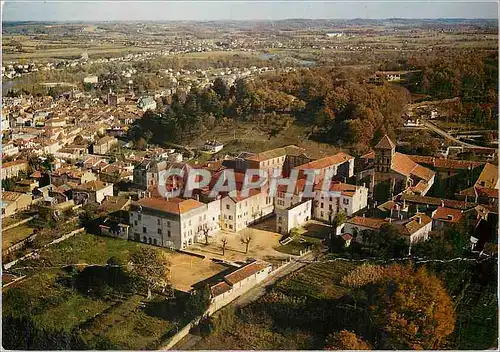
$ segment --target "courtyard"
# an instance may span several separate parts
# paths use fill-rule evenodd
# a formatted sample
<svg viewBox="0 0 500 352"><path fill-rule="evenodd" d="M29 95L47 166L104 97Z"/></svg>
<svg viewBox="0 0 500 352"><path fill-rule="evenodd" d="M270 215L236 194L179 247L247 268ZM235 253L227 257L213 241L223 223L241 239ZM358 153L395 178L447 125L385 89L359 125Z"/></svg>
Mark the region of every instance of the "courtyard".
<svg viewBox="0 0 500 352"><path fill-rule="evenodd" d="M291 244L285 245L279 244L283 236L275 231L275 217L270 217L237 233L221 230L209 239L209 243L205 244L203 240L189 247L187 250L191 252L202 254L208 257L235 262L240 262L245 261L250 258L264 260L273 263L280 262L287 259L291 255L299 255L300 250L304 250L313 245L321 242L321 240L327 237L330 227L318 221L311 220L300 229L297 237ZM248 252L246 252L246 244L241 241L246 238L251 238L248 247ZM222 245L223 238L227 240L223 256Z"/></svg>

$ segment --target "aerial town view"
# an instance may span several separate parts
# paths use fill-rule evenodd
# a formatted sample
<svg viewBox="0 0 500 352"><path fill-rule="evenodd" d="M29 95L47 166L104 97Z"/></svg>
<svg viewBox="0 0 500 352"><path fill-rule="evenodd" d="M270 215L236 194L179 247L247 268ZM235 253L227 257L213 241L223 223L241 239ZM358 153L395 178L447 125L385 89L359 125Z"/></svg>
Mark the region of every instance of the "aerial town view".
<svg viewBox="0 0 500 352"><path fill-rule="evenodd" d="M311 2L116 2L9 2L2 3L2 109L1 128L2 348L10 350L458 350L498 349L498 77L498 3Z"/></svg>

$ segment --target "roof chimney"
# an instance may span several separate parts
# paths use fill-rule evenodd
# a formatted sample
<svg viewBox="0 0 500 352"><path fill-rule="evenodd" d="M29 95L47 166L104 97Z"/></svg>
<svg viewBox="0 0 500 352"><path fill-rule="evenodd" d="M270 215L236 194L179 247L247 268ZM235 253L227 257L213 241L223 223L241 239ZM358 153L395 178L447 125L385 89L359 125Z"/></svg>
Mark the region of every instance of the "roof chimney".
<svg viewBox="0 0 500 352"><path fill-rule="evenodd" d="M445 207L444 202L443 198L442 200L441 198L441 207Z"/></svg>
<svg viewBox="0 0 500 352"><path fill-rule="evenodd" d="M449 221L453 220L453 215L449 214L447 216L447 220L451 220Z"/></svg>
<svg viewBox="0 0 500 352"><path fill-rule="evenodd" d="M416 216L415 219L418 224L421 224L421 217L420 216Z"/></svg>

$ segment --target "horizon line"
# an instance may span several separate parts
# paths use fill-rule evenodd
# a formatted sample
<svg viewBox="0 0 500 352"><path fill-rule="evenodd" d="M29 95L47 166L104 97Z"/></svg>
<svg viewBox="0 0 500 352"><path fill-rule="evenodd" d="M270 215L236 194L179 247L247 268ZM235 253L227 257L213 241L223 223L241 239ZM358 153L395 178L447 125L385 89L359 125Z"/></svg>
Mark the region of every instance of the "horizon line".
<svg viewBox="0 0 500 352"><path fill-rule="evenodd" d="M265 22L273 22L297 20L324 21L354 21L358 20L365 21L386 21L393 20L432 21L453 20L457 21L462 20L471 21L478 21L485 20L498 22L496 17L438 17L434 18L424 17L420 18L402 17L374 18L362 18L358 17L354 18L318 18L296 17L291 17L289 18L282 18L274 20L267 18L243 19L200 19L196 20L194 19L160 20L150 19L152 20L136 19L132 20L127 19L105 20L36 20L9 20L3 19L2 22L5 23L17 22L22 23L78 23L82 22L91 23L102 23L125 22L156 22L160 23L165 22L250 22L254 21Z"/></svg>

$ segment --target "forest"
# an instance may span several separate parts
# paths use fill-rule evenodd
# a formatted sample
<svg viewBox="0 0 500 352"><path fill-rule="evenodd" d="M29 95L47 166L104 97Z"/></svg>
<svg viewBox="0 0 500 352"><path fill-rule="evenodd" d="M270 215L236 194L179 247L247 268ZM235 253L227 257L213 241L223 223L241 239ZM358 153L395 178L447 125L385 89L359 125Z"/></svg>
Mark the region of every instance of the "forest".
<svg viewBox="0 0 500 352"><path fill-rule="evenodd" d="M449 106L451 119L459 122L467 119L481 126L487 127L497 123L496 90L498 79L497 54L474 52L469 55L460 55L457 51L445 56L416 55L408 58L406 67L419 72L409 74L408 79L399 83L385 82L373 84L367 79L373 71L341 67L319 67L298 69L291 72L269 73L250 80L239 79L230 88L218 77L209 88L201 89L194 88L186 94L176 94L163 100L159 111L146 113L130 130L130 138L136 141L148 135L153 143L189 141L227 119L274 124L270 134L270 139L296 121L310 126L309 138L351 148L354 155L366 152L384 133L394 138L403 121L402 117L406 105L416 99L441 99L459 97L459 102Z"/></svg>

